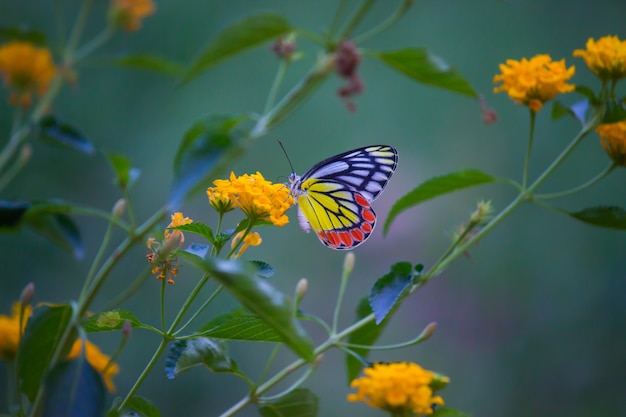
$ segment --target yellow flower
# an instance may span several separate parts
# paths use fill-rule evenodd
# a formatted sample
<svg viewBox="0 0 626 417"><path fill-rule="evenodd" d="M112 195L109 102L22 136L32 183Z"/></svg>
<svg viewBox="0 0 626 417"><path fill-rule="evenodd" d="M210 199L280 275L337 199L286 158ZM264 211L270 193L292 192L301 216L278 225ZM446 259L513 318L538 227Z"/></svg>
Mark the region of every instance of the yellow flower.
<svg viewBox="0 0 626 417"><path fill-rule="evenodd" d="M11 311L11 316L0 315L0 360L12 360L16 355L18 348L20 339L26 325L27 320L32 315L32 309L30 305L25 305L22 321L22 325L20 330L20 314L22 306L19 302L14 302Z"/></svg>
<svg viewBox="0 0 626 417"><path fill-rule="evenodd" d="M235 256L238 258L246 251L249 246L258 246L262 243L262 239L259 233L254 232L250 232L245 236L243 240L243 244L239 250L238 254ZM231 249L234 250L239 243L244 232L245 231L241 231L234 236L231 242Z"/></svg>
<svg viewBox="0 0 626 417"><path fill-rule="evenodd" d="M119 373L119 368L117 364L111 361L110 357L100 351L100 349L94 344L87 340L86 342L85 357L87 361L102 377L107 388L111 393L115 392L115 386L113 383L112 378ZM68 355L67 359L75 359L82 353L82 339L77 339Z"/></svg>
<svg viewBox="0 0 626 417"><path fill-rule="evenodd" d="M435 380L435 373L422 369L418 364L404 362L387 364L379 363L363 370L366 376L352 380L351 387L357 388L358 392L349 394L346 399L351 402L361 401L372 407L398 413L411 411L419 415L432 415L434 405L444 405L443 399L439 396L433 396L433 390L430 385Z"/></svg>
<svg viewBox="0 0 626 417"><path fill-rule="evenodd" d="M573 53L573 57L582 57L585 61L587 65L602 81L613 80L617 80L626 77L626 41L620 41L617 36L606 36L595 41L590 37L586 44L586 50L577 49Z"/></svg>
<svg viewBox="0 0 626 417"><path fill-rule="evenodd" d="M50 51L45 48L39 48L27 42L19 41L13 41L1 46L0 47L0 75L3 77L5 85L14 90L8 101L12 104L27 107L31 104L32 98L32 94L35 93L41 96L46 93L51 82L54 77L56 70Z"/></svg>
<svg viewBox="0 0 626 417"><path fill-rule="evenodd" d="M184 237L183 233L179 230L167 230L167 229L192 223L194 221L187 217L183 217L183 214L181 212L177 212L171 215L171 221L166 229L164 238L166 243L169 241L177 240L179 248L184 242Z"/></svg>
<svg viewBox="0 0 626 417"><path fill-rule="evenodd" d="M615 163L622 166L626 166L626 121L622 121L615 123L599 125L596 129L596 132L601 136L601 144L607 153Z"/></svg>
<svg viewBox="0 0 626 417"><path fill-rule="evenodd" d="M156 8L152 0L112 0L109 11L109 17L116 27L120 28L126 31L136 31L140 29L142 19L153 14Z"/></svg>
<svg viewBox="0 0 626 417"><path fill-rule="evenodd" d="M565 82L575 74L575 66L566 68L564 59L559 61L553 62L550 56L544 54L535 56L529 60L524 58L520 61L510 59L504 64L500 64L500 74L494 76L493 83L502 82L502 84L494 88L494 93L505 92L517 103L527 105L532 111L537 112L542 108L543 104L553 98L560 93L566 93L574 90L575 86Z"/></svg>
<svg viewBox="0 0 626 417"><path fill-rule="evenodd" d="M294 203L288 188L283 184L274 184L264 179L262 174L258 173L250 175L246 174L236 177L232 171L229 180L214 180L215 187L210 187L206 190L210 200L218 195L222 199L228 199L237 207L241 209L248 218L252 220L263 220L272 222L275 226L282 226L288 223L288 217L284 214Z"/></svg>
<svg viewBox="0 0 626 417"><path fill-rule="evenodd" d="M167 278L168 284L174 284L173 277L177 277L179 263L178 262L178 257L173 254L184 242L184 234L179 230L168 230L169 228L189 224L193 222L189 217L184 217L181 212L177 212L171 215L171 222L167 227L164 234L164 239L162 243L158 242L152 237L148 238L147 243L148 252L146 258L152 266L151 272L157 275L157 278L161 280Z"/></svg>

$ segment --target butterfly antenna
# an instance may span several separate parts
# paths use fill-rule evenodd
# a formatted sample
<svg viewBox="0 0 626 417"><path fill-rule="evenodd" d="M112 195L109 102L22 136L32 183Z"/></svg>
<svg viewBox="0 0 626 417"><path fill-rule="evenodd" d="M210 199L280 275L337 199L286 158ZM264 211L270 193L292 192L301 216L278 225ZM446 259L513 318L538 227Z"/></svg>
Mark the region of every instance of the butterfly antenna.
<svg viewBox="0 0 626 417"><path fill-rule="evenodd" d="M280 146L283 151L290 166L292 174L293 173L295 173L295 171L293 166L288 155L286 150L284 146L280 140L277 140Z"/></svg>

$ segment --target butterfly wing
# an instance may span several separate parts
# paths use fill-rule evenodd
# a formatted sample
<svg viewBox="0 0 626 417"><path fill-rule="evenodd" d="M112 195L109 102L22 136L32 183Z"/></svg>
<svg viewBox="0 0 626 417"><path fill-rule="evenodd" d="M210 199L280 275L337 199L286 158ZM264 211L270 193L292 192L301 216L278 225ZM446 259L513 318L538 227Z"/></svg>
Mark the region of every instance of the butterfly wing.
<svg viewBox="0 0 626 417"><path fill-rule="evenodd" d="M398 157L395 148L384 145L376 145L349 151L321 161L292 183L291 189L298 202L300 224L305 231L313 229L321 242L332 249L351 249L361 244L369 237L376 223L376 216L370 204L381 193L397 166Z"/></svg>

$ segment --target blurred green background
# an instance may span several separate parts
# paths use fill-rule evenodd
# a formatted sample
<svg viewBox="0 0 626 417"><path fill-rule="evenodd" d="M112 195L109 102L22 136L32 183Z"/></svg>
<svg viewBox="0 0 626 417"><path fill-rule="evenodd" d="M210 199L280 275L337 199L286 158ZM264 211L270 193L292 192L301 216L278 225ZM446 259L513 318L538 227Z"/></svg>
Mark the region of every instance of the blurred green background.
<svg viewBox="0 0 626 417"><path fill-rule="evenodd" d="M379 342L396 343L413 338L428 322L437 321L437 333L424 344L389 352L373 352L371 361L412 361L449 376L453 382L442 393L448 406L480 416L626 416L626 307L626 234L592 227L529 204L522 207L471 250L471 259L462 258L405 302ZM396 26L360 47L377 51L422 45L459 70L498 113L498 123L485 125L476 101L414 82L367 57L360 68L366 91L354 100L359 109L351 114L334 94L342 82L333 76L297 112L260 141L231 168L237 173L261 171L269 180L282 181L290 169L275 139L282 139L298 173L325 157L356 147L380 143L397 146L401 163L385 193L373 205L383 221L395 200L428 178L471 166L496 176L520 179L528 131L528 110L511 102L504 94L492 95L492 79L502 61L546 53L577 66L573 83L600 86L580 59L571 58L573 49L584 48L587 38L614 34L626 39L626 4L623 0L550 2L536 0L418 1ZM261 111L279 61L263 46L227 61L186 86L176 87L175 80L159 74L116 68L94 58L80 68L77 84L64 89L53 113L76 126L103 151L126 154L143 173L132 192L137 217L144 220L167 199L171 181L173 156L186 129L197 119L212 113ZM187 64L219 29L260 10L282 13L293 25L318 32L328 28L336 7L336 1L163 1L138 33L116 36L101 57L148 51ZM340 323L350 324L358 301L393 262L404 260L432 265L448 246L451 233L474 209L478 199L491 199L500 210L514 197L514 190L504 185L489 185L446 196L402 213L383 239L381 223L367 243L355 250L356 265ZM5 315L27 281L36 282L36 301L64 302L76 297L106 226L102 221L78 217L88 253L81 262L29 231L0 235L0 312ZM277 268L273 284L290 294L301 276L309 278L309 290L301 308L331 321L344 253L327 249L313 236L300 232L293 208L289 226L263 230L263 245L249 250L246 257L264 260ZM120 198L106 160L35 143L32 162L1 198L27 200L58 198L107 210ZM161 362L138 392L158 404L164 416L216 416L246 394L242 380L197 369L167 381ZM321 397L321 416L353 415L378 416L384 413L344 400L348 392L341 353L331 350L306 385ZM24 24L43 30L55 45L54 4L63 3L67 25L73 21L79 1L0 1L0 25ZM540 190L548 193L578 185L602 170L609 161L593 134ZM531 174L538 175L578 131L577 121L567 119L551 122L549 106L538 114ZM623 170L618 170L595 187L554 203L572 211L600 204L626 206ZM116 380L119 395L125 394L158 344L155 336L137 330L119 360L122 371ZM123 289L145 266L145 247L137 247L115 270L94 307L99 307ZM138 294L122 305L147 322L158 324L158 284L151 278ZM243 370L258 378L272 345L233 343L230 351ZM171 315L200 276L187 267L166 294ZM316 57L316 47L300 37L299 48L306 56L289 69L283 92L301 78ZM203 195L184 206L185 215L211 225L217 220ZM388 15L398 2L380 0L356 32L362 32ZM108 2L97 2L86 36L94 35L101 29ZM0 130L4 143L13 113L3 94L0 104ZM119 335L103 333L92 338L107 354L114 351ZM226 295L202 316L206 319L235 305ZM291 362L293 355L283 349L274 369ZM323 337L317 327L306 325L318 342ZM0 388L0 409L6 410L6 391ZM1 363L0 381L5 381L6 367ZM251 406L241 416L258 415ZM569 95L562 98L569 104L579 97Z"/></svg>

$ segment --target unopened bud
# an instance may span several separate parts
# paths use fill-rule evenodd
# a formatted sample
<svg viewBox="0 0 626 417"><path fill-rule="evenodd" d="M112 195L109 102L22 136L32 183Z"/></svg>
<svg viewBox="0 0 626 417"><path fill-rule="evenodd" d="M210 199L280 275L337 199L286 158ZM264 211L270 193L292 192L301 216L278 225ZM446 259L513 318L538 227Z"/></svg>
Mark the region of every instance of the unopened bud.
<svg viewBox="0 0 626 417"><path fill-rule="evenodd" d="M33 150L32 152L32 148L33 147L28 144L27 144L21 148L19 158L20 162L23 164L29 161L32 156Z"/></svg>
<svg viewBox="0 0 626 417"><path fill-rule="evenodd" d="M126 320L123 325L122 330L122 337L125 338L129 338L131 334L132 330L132 323L128 320Z"/></svg>
<svg viewBox="0 0 626 417"><path fill-rule="evenodd" d="M498 116L496 112L492 109L488 107L487 108L486 102L484 98L485 97L481 95L478 99L479 104L482 114L483 118L483 122L486 124L491 124L496 122L498 118Z"/></svg>
<svg viewBox="0 0 626 417"><path fill-rule="evenodd" d="M420 342L424 341L431 337L434 333L437 327L435 322L431 322L431 323L427 325L419 336Z"/></svg>
<svg viewBox="0 0 626 417"><path fill-rule="evenodd" d="M477 209L471 214L470 219L471 224L483 224L490 219L491 219L491 215L493 211L493 207L490 201L486 201L480 200L477 204Z"/></svg>
<svg viewBox="0 0 626 417"><path fill-rule="evenodd" d="M352 271L354 267L355 261L355 256L352 252L348 252L345 257L343 266L344 272L344 274L350 274Z"/></svg>
<svg viewBox="0 0 626 417"><path fill-rule="evenodd" d="M305 278L301 278L297 284L295 294L296 292L296 300L299 302L304 296L307 290L308 286L308 280Z"/></svg>
<svg viewBox="0 0 626 417"><path fill-rule="evenodd" d="M115 217L120 218L122 217L125 211L126 207L126 199L122 198L120 198L115 204L112 209L112 213Z"/></svg>
<svg viewBox="0 0 626 417"><path fill-rule="evenodd" d="M29 282L24 288L21 293L20 298L20 303L23 305L21 306L30 305L35 291L35 286L33 282Z"/></svg>
<svg viewBox="0 0 626 417"><path fill-rule="evenodd" d="M184 237L183 233L179 230L170 230L166 236L164 240L164 244L161 251L161 255L165 257L180 247L184 241Z"/></svg>
<svg viewBox="0 0 626 417"><path fill-rule="evenodd" d="M449 383L450 382L450 378L444 375L436 373L432 373L434 374L434 378L433 379L429 385L433 391L437 391L442 389L446 387Z"/></svg>

